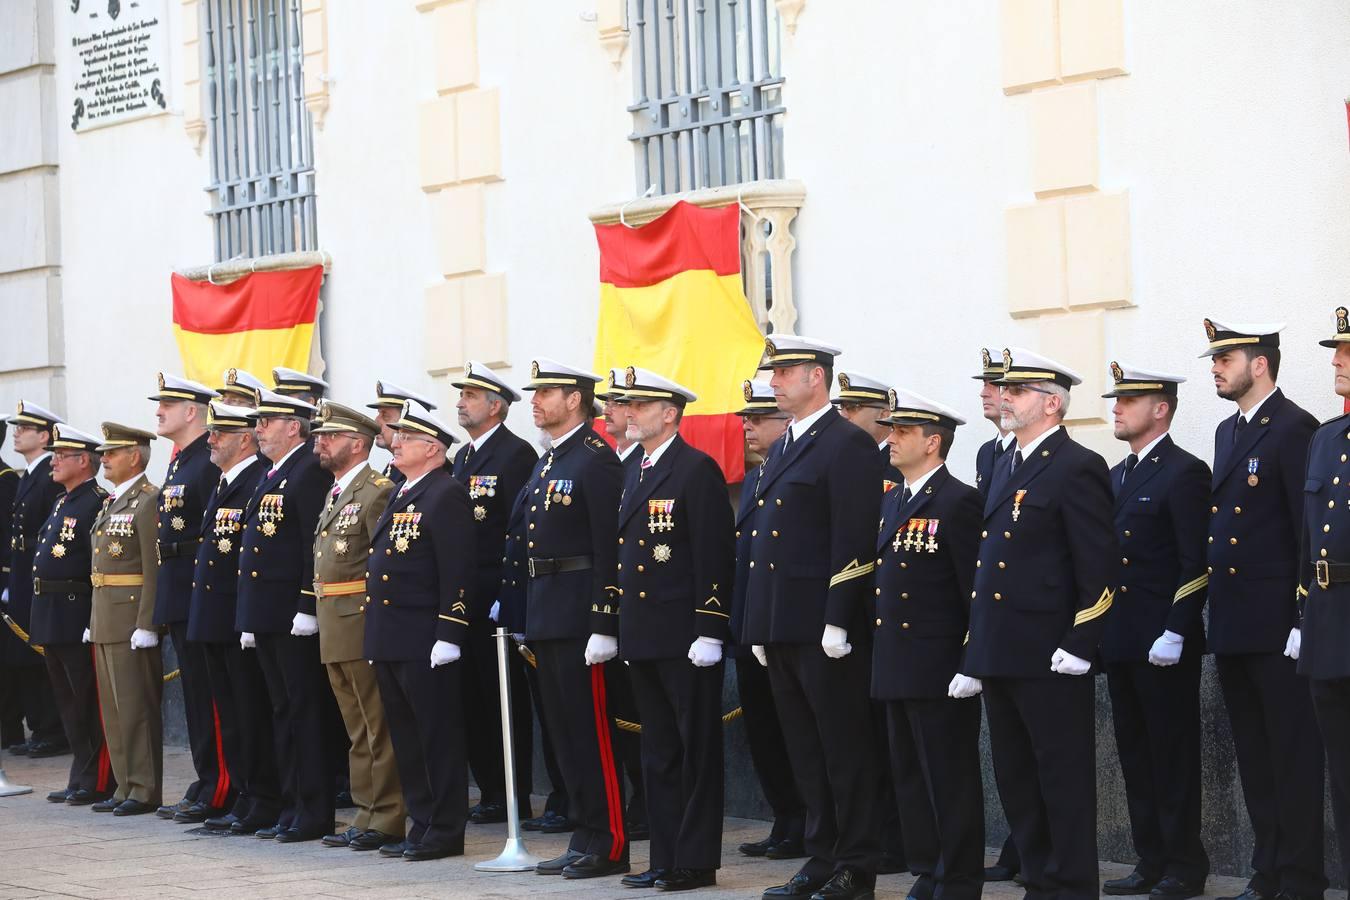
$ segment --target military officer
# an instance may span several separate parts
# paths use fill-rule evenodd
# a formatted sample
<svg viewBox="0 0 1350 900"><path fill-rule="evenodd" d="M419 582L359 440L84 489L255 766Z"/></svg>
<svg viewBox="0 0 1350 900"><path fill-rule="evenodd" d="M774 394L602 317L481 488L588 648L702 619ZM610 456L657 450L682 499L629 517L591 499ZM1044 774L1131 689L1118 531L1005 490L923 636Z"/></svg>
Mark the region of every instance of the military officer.
<svg viewBox="0 0 1350 900"><path fill-rule="evenodd" d="M241 545L236 625L245 644L255 644L271 703L278 762L285 805L274 828L260 829L257 835L287 842L315 840L332 833L335 800L330 756L324 741L323 705L332 695L320 657L313 587L313 537L332 481L306 446L315 408L306 402L263 389L254 415L259 449L271 464L246 507Z"/></svg>
<svg viewBox="0 0 1350 900"><path fill-rule="evenodd" d="M1344 650L1350 643L1350 546L1347 522L1350 506L1341 502L1350 487L1350 460L1344 459L1350 437L1350 416L1342 415L1323 424L1312 440L1305 486L1305 508L1299 578L1300 628L1290 632L1286 654L1297 660L1299 673L1309 679L1313 703L1326 752L1338 846L1346 877L1350 881L1350 662ZM1334 391L1342 398L1350 397L1350 311L1342 306L1335 311L1335 333L1320 345L1333 349Z"/></svg>
<svg viewBox="0 0 1350 900"><path fill-rule="evenodd" d="M765 381L743 381L744 407L736 413L742 421L747 450L762 461L745 474L735 521L736 565L730 624L731 641L726 653L735 659L736 683L751 760L766 801L774 813L774 823L767 839L740 844L739 851L746 856L779 859L801 858L804 854L803 837L806 808L797 789L789 759L783 751L785 742L766 669L757 662L741 638L745 612L745 595L748 583L751 539L757 503L759 485L768 464L769 451L780 442L790 417L778 409L771 386Z"/></svg>
<svg viewBox="0 0 1350 900"><path fill-rule="evenodd" d="M424 861L463 853L467 814L467 763L465 754L460 655L473 604L475 532L468 491L445 470L445 457L455 439L444 424L407 401L395 427L394 460L406 477L375 526L366 583L364 657L373 662L412 826L405 840L382 845L380 854Z"/></svg>
<svg viewBox="0 0 1350 900"><path fill-rule="evenodd" d="M328 383L321 378L293 369L282 367L274 367L272 373L276 392L317 406L324 399L329 388Z"/></svg>
<svg viewBox="0 0 1350 900"><path fill-rule="evenodd" d="M112 797L94 804L92 810L126 817L154 812L161 803L163 724L160 710L163 687L163 668L154 616L158 581L157 518L160 490L145 477L153 434L107 421L102 426L103 442L98 446L105 478L115 486L95 518L93 528L92 594L89 634L94 650L100 710L109 757L118 786Z"/></svg>
<svg viewBox="0 0 1350 900"><path fill-rule="evenodd" d="M1295 596L1304 501L1312 499L1304 489L1308 448L1318 422L1275 386L1280 365L1279 334L1284 324L1226 324L1210 319L1204 321L1208 345L1201 357L1212 357L1211 371L1219 398L1234 402L1239 408L1216 428L1207 558L1209 600L1208 647L1213 654L1229 716L1247 811L1254 831L1253 874L1242 900L1264 900L1278 893L1294 898L1320 897L1327 885L1323 857L1323 760L1307 678L1297 673L1295 661L1282 655L1298 616Z"/></svg>
<svg viewBox="0 0 1350 900"><path fill-rule="evenodd" d="M609 446L596 435L589 421L598 376L542 357L532 362L530 383L534 424L549 436L549 446L526 485L525 531L528 574L526 636L538 662L544 717L552 735L569 794L570 818L576 825L567 852L536 867L538 874L585 878L629 872L629 846L623 818L623 787L615 764L605 666L618 655L618 587L613 583L617 556L617 514L621 490L622 466Z"/></svg>
<svg viewBox="0 0 1350 900"><path fill-rule="evenodd" d="M723 791L721 700L723 645L729 637L730 599L734 566L733 518L724 476L713 458L687 444L678 432L687 405L698 398L688 389L649 370L628 367L625 375L624 402L629 408L628 438L640 445L640 466L626 478L619 515L617 581L627 612L620 619L619 646L630 673L642 725L641 746L651 834L649 870L622 878L627 886L682 890L714 885L721 852Z"/></svg>
<svg viewBox="0 0 1350 900"><path fill-rule="evenodd" d="M73 754L67 788L48 793L47 800L85 806L109 798L116 788L99 716L99 700L93 656L89 647L92 553L90 538L93 523L107 494L94 480L99 463L99 439L62 423L51 424L51 439L46 448L51 451L52 479L65 490L53 505L36 541L31 571L33 592L30 637L32 644L44 647L44 657L62 723Z"/></svg>
<svg viewBox="0 0 1350 900"><path fill-rule="evenodd" d="M222 473L210 497L199 530L187 638L202 648L220 729L225 766L237 795L230 811L204 820L207 828L248 835L275 825L283 803L276 758L271 704L253 640L243 641L236 625L241 541L248 502L271 463L259 454L249 408L232 406L217 400L208 404L207 423L211 463Z"/></svg>
<svg viewBox="0 0 1350 900"><path fill-rule="evenodd" d="M769 673L793 768L806 803L805 848L810 858L787 883L766 890L765 898L819 895L842 900L871 895L880 854L875 807L878 773L869 693L873 554L871 523L877 520L880 504L881 461L871 436L847 424L830 403L829 394L836 348L804 337L771 334L760 369L767 370L780 409L793 417L760 482L751 540L744 637Z"/></svg>
<svg viewBox="0 0 1350 900"><path fill-rule="evenodd" d="M216 391L227 404L247 408L256 408L260 391L266 390L266 385L254 375L242 369L230 368L225 371L222 377L223 385Z"/></svg>
<svg viewBox="0 0 1350 900"><path fill-rule="evenodd" d="M319 520L314 542L314 579L321 656L350 741L349 765L351 792L357 811L351 826L344 832L323 837L324 845L372 851L403 838L406 816L393 748L374 672L363 655L365 623L362 613L367 586L365 577L373 532L394 488L392 481L371 470L367 460L380 425L354 409L326 400L320 406L318 427L314 429L319 465L336 478Z"/></svg>
<svg viewBox="0 0 1350 900"><path fill-rule="evenodd" d="M839 371L837 375L838 391L832 401L842 416L868 433L878 445L883 471L883 492L888 491L902 480L899 472L890 461L891 454L888 441L891 430L882 420L886 417L889 385L878 378L855 371Z"/></svg>
<svg viewBox="0 0 1350 900"><path fill-rule="evenodd" d="M627 471L628 466L636 466L640 461L641 455L634 455L637 443L626 436L630 412L623 402L624 369L611 368L608 373L604 390L596 392L596 398L601 404L601 416L606 434L613 440L616 453Z"/></svg>
<svg viewBox="0 0 1350 900"><path fill-rule="evenodd" d="M436 410L436 405L421 394L401 387L389 381L376 381L376 402L366 404L368 408L375 410L374 418L380 426L380 431L376 438L376 445L382 449L392 453L392 424L399 419L405 401L413 401L425 411L430 412ZM405 477L397 468L391 458L382 471L382 475L393 481L397 485L401 485Z"/></svg>
<svg viewBox="0 0 1350 900"><path fill-rule="evenodd" d="M978 900L982 889L984 832L979 749L980 711L978 699L947 697L948 684L960 670L981 523L982 499L978 491L954 478L944 465L957 429L965 420L948 407L906 390L889 391L889 449L903 483L883 497L877 542L875 632L871 682L872 696L885 704L891 766L907 849L922 848L923 854L909 860L921 876L910 891L910 897L932 897L937 887L948 900ZM920 783L917 793L906 786L912 779Z"/></svg>
<svg viewBox="0 0 1350 900"><path fill-rule="evenodd" d="M492 631L501 618L498 600L503 574L503 557L510 507L528 478L538 456L530 444L505 426L510 404L523 398L486 364L471 360L465 364L463 376L451 381L460 394L456 407L458 424L468 432L469 440L454 456L452 475L469 491L476 531L476 576L469 630L463 646L462 682L466 720L473 723L466 735L470 768L481 795L479 804L470 813L469 821L476 824L501 822L507 819L496 642ZM532 784L532 717L525 696L527 689L521 655L508 654L508 670L513 689L513 741L517 807L521 818L532 818L530 795Z"/></svg>
<svg viewBox="0 0 1350 900"><path fill-rule="evenodd" d="M233 803L235 790L227 770L222 766L221 737L213 705L204 649L188 639L193 573L203 515L210 496L220 478L220 470L211 462L207 438L207 404L219 394L197 382L159 373L159 390L148 398L156 402L157 434L172 441L174 450L159 497L158 534L159 569L154 624L168 627L180 675L189 742L196 777L176 804L159 808L158 816L185 823L197 823L224 813Z"/></svg>
<svg viewBox="0 0 1350 900"><path fill-rule="evenodd" d="M1129 444L1130 454L1110 472L1117 540L1130 564L1120 569L1119 603L1107 618L1101 649L1110 694L1114 726L1138 863L1130 876L1106 881L1102 892L1111 895L1153 893L1156 897L1187 898L1202 894L1210 864L1201 840L1201 757L1200 662L1204 647L1203 608L1208 581L1205 566L1210 477L1208 465L1175 444L1169 434L1183 377L1112 362L1113 389L1103 396L1113 400L1114 435Z"/></svg>
<svg viewBox="0 0 1350 900"><path fill-rule="evenodd" d="M1071 439L1063 426L1071 387L1082 382L1077 373L1050 359L1017 347L1003 352L1005 372L999 381L1003 427L1017 435L1007 469L997 467L987 494L972 599L970 634L961 670L948 689L953 697L969 696L983 689L999 791L1014 834L1028 891L1068 898L1097 898L1099 891L1097 872L1094 682L1090 675L1107 612L1114 599L1119 548L1111 521L1112 500L1105 460Z"/></svg>
<svg viewBox="0 0 1350 900"><path fill-rule="evenodd" d="M12 427L14 448L24 459L26 468L16 487L7 541L0 548L8 571L0 580L0 590L3 594L3 611L23 630L31 629L32 567L41 528L64 489L51 478L51 453L45 447L50 443L52 426L62 421L59 416L31 402L20 400L16 413L5 421ZM43 759L70 751L42 656L8 627L0 628L0 655L5 665L5 678L11 683L31 733L29 739L8 748L11 753Z"/></svg>

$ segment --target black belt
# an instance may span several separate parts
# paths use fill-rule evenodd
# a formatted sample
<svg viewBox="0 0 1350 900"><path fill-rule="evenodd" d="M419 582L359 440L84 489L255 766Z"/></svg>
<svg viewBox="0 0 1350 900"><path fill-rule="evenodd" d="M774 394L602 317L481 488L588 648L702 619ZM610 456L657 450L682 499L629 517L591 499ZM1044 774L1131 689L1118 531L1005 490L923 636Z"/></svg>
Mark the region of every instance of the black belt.
<svg viewBox="0 0 1350 900"><path fill-rule="evenodd" d="M1323 560L1316 560L1315 565L1315 579L1318 586L1327 590L1331 585L1336 584L1350 582L1350 563L1340 563Z"/></svg>
<svg viewBox="0 0 1350 900"><path fill-rule="evenodd" d="M593 558L588 555L556 558L529 558L528 563L528 570L531 577L536 577L544 575L589 570L593 564Z"/></svg>
<svg viewBox="0 0 1350 900"><path fill-rule="evenodd" d="M176 542L159 542L159 555L161 560L190 556L194 558L199 541L194 540Z"/></svg>
<svg viewBox="0 0 1350 900"><path fill-rule="evenodd" d="M46 593L59 594L92 594L92 584L90 579L62 580L42 579L33 577L33 589L34 595Z"/></svg>

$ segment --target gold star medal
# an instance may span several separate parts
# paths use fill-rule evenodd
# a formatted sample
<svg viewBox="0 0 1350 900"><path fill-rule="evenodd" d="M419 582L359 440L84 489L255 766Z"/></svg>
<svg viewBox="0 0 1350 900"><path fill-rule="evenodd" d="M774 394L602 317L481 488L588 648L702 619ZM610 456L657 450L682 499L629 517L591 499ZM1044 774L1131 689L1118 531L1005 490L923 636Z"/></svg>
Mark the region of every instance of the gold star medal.
<svg viewBox="0 0 1350 900"><path fill-rule="evenodd" d="M174 516L171 520L170 525L173 530L178 531L183 531L186 525L184 518L180 516Z"/></svg>
<svg viewBox="0 0 1350 900"><path fill-rule="evenodd" d="M226 537L222 537L217 541L216 545L219 553L224 554L228 554L232 548L232 541Z"/></svg>
<svg viewBox="0 0 1350 900"><path fill-rule="evenodd" d="M66 554L66 549L63 543L57 543L52 547L51 552L52 556L59 559L64 557Z"/></svg>
<svg viewBox="0 0 1350 900"><path fill-rule="evenodd" d="M410 543L408 537L400 536L395 541L395 549L400 553L404 553L409 549Z"/></svg>
<svg viewBox="0 0 1350 900"><path fill-rule="evenodd" d="M481 505L476 505L473 510L475 521L485 521L487 515L487 511L485 507Z"/></svg>
<svg viewBox="0 0 1350 900"><path fill-rule="evenodd" d="M120 558L123 554L124 551L121 542L114 541L109 544L108 549L109 555L114 558Z"/></svg>
<svg viewBox="0 0 1350 900"><path fill-rule="evenodd" d="M271 537L275 535L276 531L276 524L270 521L267 521L261 524L261 529L265 536Z"/></svg>
<svg viewBox="0 0 1350 900"><path fill-rule="evenodd" d="M335 549L337 553L341 555L347 553L349 545L347 539L338 539L335 543Z"/></svg>
<svg viewBox="0 0 1350 900"><path fill-rule="evenodd" d="M664 563L669 562L672 557L672 550L670 546L663 544L658 544L653 549L653 557L657 562Z"/></svg>

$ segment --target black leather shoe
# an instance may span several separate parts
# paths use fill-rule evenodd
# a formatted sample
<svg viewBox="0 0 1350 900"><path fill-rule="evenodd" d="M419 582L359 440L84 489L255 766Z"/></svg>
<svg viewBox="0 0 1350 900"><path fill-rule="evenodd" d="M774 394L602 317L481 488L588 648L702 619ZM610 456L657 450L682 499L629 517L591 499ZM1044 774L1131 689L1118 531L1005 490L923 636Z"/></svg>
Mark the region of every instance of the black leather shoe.
<svg viewBox="0 0 1350 900"><path fill-rule="evenodd" d="M408 844L403 854L403 859L411 861L421 861L438 859L453 856L462 855L463 850L447 846L422 843Z"/></svg>
<svg viewBox="0 0 1350 900"><path fill-rule="evenodd" d="M321 840L325 835L325 830L303 830L293 827L283 830L279 830L274 838L277 843L295 843Z"/></svg>
<svg viewBox="0 0 1350 900"><path fill-rule="evenodd" d="M648 823L644 822L627 822L624 824L625 836L629 842L642 841L646 841L650 840L650 831Z"/></svg>
<svg viewBox="0 0 1350 900"><path fill-rule="evenodd" d="M321 841L325 846L346 848L349 847L352 839L357 837L364 833L362 829L352 826L343 832L329 835L323 836Z"/></svg>
<svg viewBox="0 0 1350 900"><path fill-rule="evenodd" d="M262 836L260 832L271 829L271 833L265 836L272 839L276 834L276 824L274 819L250 816L233 822L229 827L231 834Z"/></svg>
<svg viewBox="0 0 1350 900"><path fill-rule="evenodd" d="M546 834L567 833L574 831L576 827L575 823L566 816L556 813L546 813L539 831Z"/></svg>
<svg viewBox="0 0 1350 900"><path fill-rule="evenodd" d="M785 860L802 858L807 855L802 840L795 838L787 838L771 844L764 854L767 858L777 860Z"/></svg>
<svg viewBox="0 0 1350 900"><path fill-rule="evenodd" d="M932 900L935 889L935 882L932 875L924 874L918 877L907 895L906 900Z"/></svg>
<svg viewBox="0 0 1350 900"><path fill-rule="evenodd" d="M819 889L811 895L811 900L871 900L874 896L875 876L847 868L839 870Z"/></svg>
<svg viewBox="0 0 1350 900"><path fill-rule="evenodd" d="M1009 867L1001 865L995 865L984 868L984 878L985 882L1001 882L1013 880L1017 872Z"/></svg>
<svg viewBox="0 0 1350 900"><path fill-rule="evenodd" d="M72 791L65 789L61 789L50 792L46 797L47 801L53 803L66 803Z"/></svg>
<svg viewBox="0 0 1350 900"><path fill-rule="evenodd" d="M1276 900L1321 900L1321 895L1302 895L1290 891L1280 890L1275 894Z"/></svg>
<svg viewBox="0 0 1350 900"><path fill-rule="evenodd" d="M892 853L883 853L879 858L877 866L877 874L892 874L907 873L911 870L905 859ZM931 893L926 897L920 898L920 900L929 900Z"/></svg>
<svg viewBox="0 0 1350 900"><path fill-rule="evenodd" d="M1127 896L1143 894L1148 894L1159 881L1155 878L1150 878L1136 870L1124 877L1105 881L1102 886L1102 893L1111 896Z"/></svg>
<svg viewBox="0 0 1350 900"><path fill-rule="evenodd" d="M185 811L194 805L194 801L184 798L176 803L169 805L162 805L156 810L156 814L159 818L168 819L173 819L180 812Z"/></svg>
<svg viewBox="0 0 1350 900"><path fill-rule="evenodd" d="M586 855L578 851L569 849L561 855L553 859L542 862L536 865L535 872L540 875L561 875L564 868Z"/></svg>
<svg viewBox="0 0 1350 900"><path fill-rule="evenodd" d="M608 876L627 873L631 870L628 860L612 861L598 854L586 854L574 862L566 866L561 873L564 878L571 879L582 879Z"/></svg>
<svg viewBox="0 0 1350 900"><path fill-rule="evenodd" d="M118 817L135 816L153 813L157 807L147 803L130 799L125 800L113 810L113 815Z"/></svg>
<svg viewBox="0 0 1350 900"><path fill-rule="evenodd" d="M667 876L656 881L656 888L663 891L681 891L716 885L716 869L699 869L677 868Z"/></svg>
<svg viewBox="0 0 1350 900"><path fill-rule="evenodd" d="M35 742L29 741L27 756L32 759L50 758L71 753L69 746L52 742L41 741Z"/></svg>
<svg viewBox="0 0 1350 900"><path fill-rule="evenodd" d="M237 816L231 812L223 815L206 819L202 824L207 828L214 831L227 831L231 829L234 824L243 821Z"/></svg>
<svg viewBox="0 0 1350 900"><path fill-rule="evenodd" d="M261 839L274 839L287 830L278 823L269 826L259 827L253 832L255 836Z"/></svg>
<svg viewBox="0 0 1350 900"><path fill-rule="evenodd" d="M1270 896L1258 889L1249 885L1243 892L1235 897L1226 897L1218 898L1218 900L1270 900Z"/></svg>
<svg viewBox="0 0 1350 900"><path fill-rule="evenodd" d="M385 844L379 847L378 851L381 856L392 858L401 858L409 845L406 840L402 839Z"/></svg>
<svg viewBox="0 0 1350 900"><path fill-rule="evenodd" d="M18 756L24 756L28 754L30 743L25 741L10 745L9 747L3 748L12 754Z"/></svg>
<svg viewBox="0 0 1350 900"><path fill-rule="evenodd" d="M114 812L121 802L121 801L112 798L108 798L94 803L90 807L91 811L98 813L103 813Z"/></svg>
<svg viewBox="0 0 1350 900"><path fill-rule="evenodd" d="M398 844L401 839L386 833L373 829L362 832L350 840L348 844L349 849L357 851L364 851L377 850L387 845Z"/></svg>
<svg viewBox="0 0 1350 900"><path fill-rule="evenodd" d="M172 818L175 822L182 824L198 824L205 823L207 819L215 818L225 813L224 809L213 807L199 801L191 804L186 808L175 813Z"/></svg>
<svg viewBox="0 0 1350 900"><path fill-rule="evenodd" d="M787 883L764 890L761 896L767 900L778 900L778 898L804 898L809 897L826 884L828 878L811 878L799 870Z"/></svg>
<svg viewBox="0 0 1350 900"><path fill-rule="evenodd" d="M746 856L756 858L765 856L767 851L775 842L772 836L759 841L742 843L738 849L740 853Z"/></svg>
<svg viewBox="0 0 1350 900"><path fill-rule="evenodd" d="M1188 880L1172 875L1165 875L1153 888L1150 893L1150 897L1165 900L1184 900L1203 895L1204 891L1204 880Z"/></svg>
<svg viewBox="0 0 1350 900"><path fill-rule="evenodd" d="M102 793L82 788L67 792L65 801L68 805L77 806L90 805L106 799L111 796L111 792L102 792Z"/></svg>
<svg viewBox="0 0 1350 900"><path fill-rule="evenodd" d="M468 817L468 822L477 825L502 823L507 821L507 810L505 802L480 803L471 810Z"/></svg>
<svg viewBox="0 0 1350 900"><path fill-rule="evenodd" d="M654 887L659 879L664 878L672 872L668 869L650 869L641 873L625 875L620 881L625 887L644 888Z"/></svg>
<svg viewBox="0 0 1350 900"><path fill-rule="evenodd" d="M343 790L338 792L335 796L335 809L355 808L355 801L350 791Z"/></svg>

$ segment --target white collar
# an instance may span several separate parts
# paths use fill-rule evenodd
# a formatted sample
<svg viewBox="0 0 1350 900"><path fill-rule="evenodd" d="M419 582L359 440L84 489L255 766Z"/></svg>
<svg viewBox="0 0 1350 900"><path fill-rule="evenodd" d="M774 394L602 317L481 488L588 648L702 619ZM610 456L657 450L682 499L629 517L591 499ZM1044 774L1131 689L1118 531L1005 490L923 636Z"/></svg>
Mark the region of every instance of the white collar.
<svg viewBox="0 0 1350 900"><path fill-rule="evenodd" d="M889 448L888 439L884 439L878 443L878 450L884 450L889 452Z"/></svg>
<svg viewBox="0 0 1350 900"><path fill-rule="evenodd" d="M635 448L641 446L636 442L629 445L621 451L617 451L618 458L621 462L626 461L629 455L631 455Z"/></svg>
<svg viewBox="0 0 1350 900"><path fill-rule="evenodd" d="M367 461L363 461L352 468L340 478L336 480L335 485L336 492L332 496L340 496L358 475L360 475L364 470L369 468Z"/></svg>
<svg viewBox="0 0 1350 900"><path fill-rule="evenodd" d="M40 464L44 460L52 456L52 451L43 451L42 453L32 460L32 462L27 464L26 471L30 471Z"/></svg>
<svg viewBox="0 0 1350 900"><path fill-rule="evenodd" d="M503 425L499 422L477 438L473 439L470 443L475 452L481 450L484 443Z"/></svg>
<svg viewBox="0 0 1350 900"><path fill-rule="evenodd" d="M1001 435L996 438L1002 445L1002 449L1005 451L1010 448L1015 441L1015 434L1010 431L1005 434Z"/></svg>
<svg viewBox="0 0 1350 900"><path fill-rule="evenodd" d="M650 460L650 464L654 466L665 451L671 444L678 433L678 430L674 434L659 446L652 453L646 454L646 458Z"/></svg>
<svg viewBox="0 0 1350 900"><path fill-rule="evenodd" d="M1023 461L1025 463L1039 445L1062 428L1062 424L1057 424L1034 439L1025 447L1018 446L1018 449L1022 451Z"/></svg>
<svg viewBox="0 0 1350 900"><path fill-rule="evenodd" d="M1142 448L1136 455L1139 461L1149 456L1153 449L1167 436L1169 432L1165 431L1164 432Z"/></svg>
<svg viewBox="0 0 1350 900"><path fill-rule="evenodd" d="M279 470L286 461L299 450L306 448L306 443L302 441L285 454L282 458L271 465L271 471Z"/></svg>
<svg viewBox="0 0 1350 900"><path fill-rule="evenodd" d="M1239 410L1239 416L1243 418L1249 423L1254 420L1257 412L1262 405L1274 394L1278 387L1274 388L1258 402L1251 407L1248 411L1244 413Z"/></svg>
<svg viewBox="0 0 1350 900"><path fill-rule="evenodd" d="M799 419L794 418L789 425L792 434L792 438L794 442L802 437L804 433L822 417L827 412L834 407L827 401L821 408L810 414Z"/></svg>
<svg viewBox="0 0 1350 900"><path fill-rule="evenodd" d="M138 481L143 477L144 473L139 473L130 479L122 483L115 486L112 491L112 497L114 501L119 499Z"/></svg>
<svg viewBox="0 0 1350 900"><path fill-rule="evenodd" d="M256 454L247 456L236 464L228 471L223 474L227 485L232 483L244 470L257 461L258 457L257 458Z"/></svg>
<svg viewBox="0 0 1350 900"><path fill-rule="evenodd" d="M559 447L578 432L581 428L587 424L586 420L583 421L564 434L552 440L551 449L555 449Z"/></svg>
<svg viewBox="0 0 1350 900"><path fill-rule="evenodd" d="M940 464L919 477L915 482L911 483L906 480L904 487L910 490L911 496L917 496L921 488L929 481L931 477L945 466L945 462Z"/></svg>

